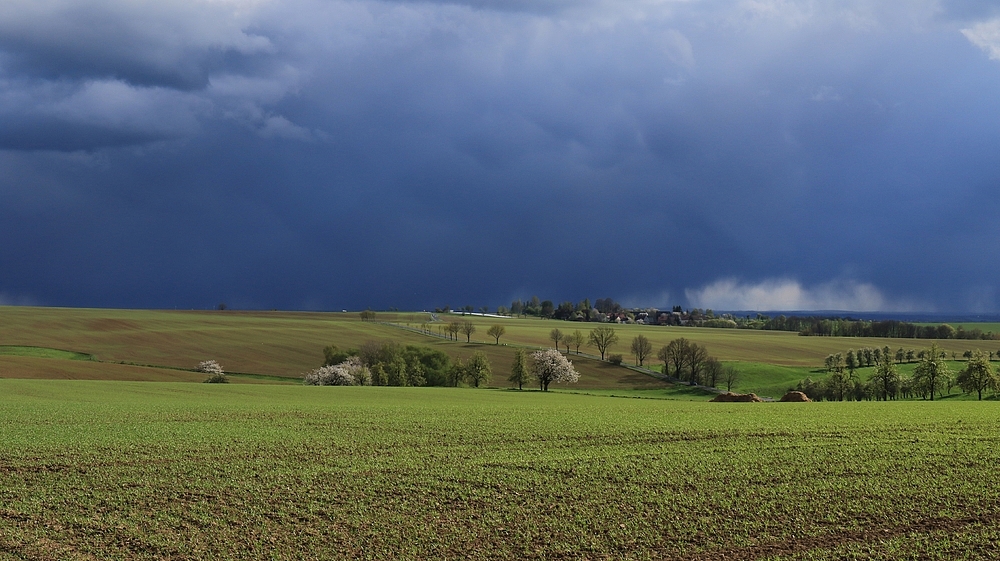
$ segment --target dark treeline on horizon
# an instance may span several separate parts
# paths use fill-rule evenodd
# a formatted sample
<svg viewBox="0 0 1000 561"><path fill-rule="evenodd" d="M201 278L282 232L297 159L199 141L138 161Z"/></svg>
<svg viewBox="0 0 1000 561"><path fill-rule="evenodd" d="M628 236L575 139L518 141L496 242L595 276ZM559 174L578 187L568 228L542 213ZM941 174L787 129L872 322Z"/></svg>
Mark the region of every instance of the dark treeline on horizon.
<svg viewBox="0 0 1000 561"><path fill-rule="evenodd" d="M794 331L805 336L868 337L930 339L957 339L990 340L1000 339L999 335L976 328L966 330L961 325L957 328L947 324L933 325L920 325L899 320L861 320L846 318L802 317L781 315L775 318L760 317L753 322L762 324L760 329L788 331Z"/></svg>

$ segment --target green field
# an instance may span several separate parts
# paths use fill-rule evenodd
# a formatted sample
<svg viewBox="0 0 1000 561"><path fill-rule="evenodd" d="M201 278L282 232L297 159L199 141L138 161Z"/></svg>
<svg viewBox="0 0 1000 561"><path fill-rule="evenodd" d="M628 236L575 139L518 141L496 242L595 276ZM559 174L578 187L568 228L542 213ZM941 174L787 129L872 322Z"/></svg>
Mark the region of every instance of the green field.
<svg viewBox="0 0 1000 561"><path fill-rule="evenodd" d="M0 560L31 559L785 559L897 558L918 559L992 559L1000 542L1000 488L995 483L1000 458L1000 403L928 403L719 404L552 393L438 388L338 388L0 379Z"/></svg>
<svg viewBox="0 0 1000 561"><path fill-rule="evenodd" d="M429 314L379 314L384 323L362 322L356 314L265 312L193 312L0 307L0 559L471 559L992 559L1000 540L1000 489L995 485L1000 449L1000 402L973 402L958 392L941 401L792 404L713 404L706 392L597 360L591 347L571 356L582 381L547 392L460 388L303 387L298 376L322 363L323 346L355 347L375 339L430 346L458 358L485 351L494 365L493 386L504 387L515 349L548 347L550 329L589 331L594 325L531 319L472 318L478 329L471 342L451 341L419 332ZM626 354L631 338L642 332L658 347L679 336L699 343L742 372L735 389L776 397L805 377L821 380L824 356L858 347L924 348L930 341L802 337L789 333L621 325L616 352ZM240 384L206 385L194 366L206 359L219 360ZM979 342L986 351L996 342L940 341L941 347L958 354ZM508 329L499 346L486 339L485 331L496 322Z"/></svg>
<svg viewBox="0 0 1000 561"><path fill-rule="evenodd" d="M1000 333L1000 323L994 322L957 322L948 324L957 329L961 327L968 331L978 328L985 333L987 332ZM936 326L941 324L939 323L916 323L916 325L931 325Z"/></svg>
<svg viewBox="0 0 1000 561"><path fill-rule="evenodd" d="M41 347L28 346L0 345L0 356L13 356L39 358L49 358L67 360L93 360L93 356L89 354Z"/></svg>

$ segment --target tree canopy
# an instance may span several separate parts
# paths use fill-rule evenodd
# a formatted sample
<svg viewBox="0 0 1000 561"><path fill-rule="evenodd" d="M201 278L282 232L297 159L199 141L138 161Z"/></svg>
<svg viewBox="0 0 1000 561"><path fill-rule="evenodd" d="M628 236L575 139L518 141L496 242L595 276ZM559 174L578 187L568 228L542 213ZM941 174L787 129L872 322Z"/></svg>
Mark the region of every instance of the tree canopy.
<svg viewBox="0 0 1000 561"><path fill-rule="evenodd" d="M529 371L527 365L527 357L525 351L522 349L518 349L515 353L514 361L512 366L511 375L507 380L513 384L517 384L519 390L523 389L523 384L529 382Z"/></svg>
<svg viewBox="0 0 1000 561"><path fill-rule="evenodd" d="M613 327L606 326L602 326L591 330L588 339L589 344L596 347L599 351L603 361L606 352L609 348L617 343L619 339Z"/></svg>
<svg viewBox="0 0 1000 561"><path fill-rule="evenodd" d="M495 339L497 345L499 344L499 340L501 336L505 334L506 330L504 326L497 324L492 326L488 329L487 334Z"/></svg>
<svg viewBox="0 0 1000 561"><path fill-rule="evenodd" d="M531 370L539 382L541 391L547 391L550 383L576 383L579 379L579 375L570 362L565 356L556 349L547 349L532 353L533 365Z"/></svg>
<svg viewBox="0 0 1000 561"><path fill-rule="evenodd" d="M982 392L989 389L996 389L998 384L997 376L987 355L982 350L977 350L972 353L966 366L959 374L957 380L958 385L964 392L969 393L976 392L979 400L982 400Z"/></svg>
<svg viewBox="0 0 1000 561"><path fill-rule="evenodd" d="M644 361L651 353L653 348L652 344L645 335L639 334L632 340L631 347L631 352L635 358L638 365L642 366Z"/></svg>

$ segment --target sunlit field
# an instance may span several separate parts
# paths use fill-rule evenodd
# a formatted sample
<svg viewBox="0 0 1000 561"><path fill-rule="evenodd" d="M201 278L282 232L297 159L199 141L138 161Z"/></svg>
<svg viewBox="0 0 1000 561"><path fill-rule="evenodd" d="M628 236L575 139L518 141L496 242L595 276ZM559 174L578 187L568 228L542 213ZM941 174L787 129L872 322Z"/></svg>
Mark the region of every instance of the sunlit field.
<svg viewBox="0 0 1000 561"><path fill-rule="evenodd" d="M361 321L358 313L121 310L0 307L0 377L152 381L203 381L204 375L193 371L201 360L218 360L237 383L299 383L301 375L323 363L322 347L333 344L343 349L358 346L367 341L391 340L404 344L424 345L441 350L454 359L467 358L477 349L486 353L493 366L492 386L505 387L515 350L551 347L550 330L580 331L585 335L598 324L522 318L501 318L440 314L436 323L427 312L378 313L374 322ZM742 374L733 389L776 398L808 376L816 380L827 376L822 367L826 355L853 348L883 346L921 350L930 344L929 340L820 337L805 337L786 332L628 325L615 325L620 341L608 351L624 355L625 364L634 363L628 349L632 338L643 333L657 348L680 336L706 346L712 355L738 368ZM584 345L570 356L582 377L572 390L652 390L645 395L691 395L650 376L596 360L597 349ZM936 342L960 360L951 362L953 370L962 369L961 353L970 349L1000 350L1000 341L945 340ZM442 338L443 327L451 321L467 321L477 326L469 344L461 333L457 342ZM499 345L486 333L490 326L499 324L506 328ZM657 371L663 366L654 356L645 365ZM869 369L861 369L858 374L866 378ZM913 367L904 363L900 368L905 372ZM695 395L707 399L710 395L702 392Z"/></svg>
<svg viewBox="0 0 1000 561"><path fill-rule="evenodd" d="M926 403L718 404L502 390L426 388L259 386L9 379L0 384L0 559L187 559L406 558L836 559L862 551L866 557L941 559L991 559L1000 540L995 466L1000 459L1000 403Z"/></svg>

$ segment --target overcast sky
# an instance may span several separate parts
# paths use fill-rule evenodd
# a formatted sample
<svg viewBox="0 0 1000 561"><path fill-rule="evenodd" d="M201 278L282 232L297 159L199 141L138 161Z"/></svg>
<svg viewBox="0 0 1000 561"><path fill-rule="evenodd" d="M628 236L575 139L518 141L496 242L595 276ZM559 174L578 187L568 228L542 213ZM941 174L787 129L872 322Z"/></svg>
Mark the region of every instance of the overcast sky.
<svg viewBox="0 0 1000 561"><path fill-rule="evenodd" d="M627 305L711 307L717 309L818 309L962 312L1000 312L1000 11L987 1L757 0L468 0L455 2L296 0L6 0L0 4L0 303L116 307L313 309L507 305L515 297L574 301L610 296Z"/></svg>

